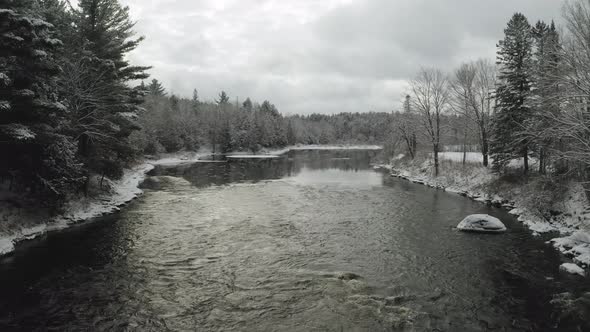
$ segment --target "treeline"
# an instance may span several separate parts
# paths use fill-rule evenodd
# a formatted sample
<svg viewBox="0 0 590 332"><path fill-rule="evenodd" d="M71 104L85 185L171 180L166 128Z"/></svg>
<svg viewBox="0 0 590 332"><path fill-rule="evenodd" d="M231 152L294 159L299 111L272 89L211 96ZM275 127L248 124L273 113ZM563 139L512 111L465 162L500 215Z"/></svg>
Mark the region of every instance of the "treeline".
<svg viewBox="0 0 590 332"><path fill-rule="evenodd" d="M246 151L257 152L262 149L279 148L296 144L335 144L340 143L357 144L374 144L387 142L390 133L392 117L386 113L343 113L332 115L313 114L305 115L283 116L271 102L267 101L260 103L254 102L247 98L242 103L238 100L232 101L226 92L222 91L215 101L201 101L196 88L191 99L170 95L158 80L154 79L148 84L142 83L141 88L147 92L146 100L140 113L139 121L143 130L133 134L132 139L135 146L145 153L152 154L163 152L175 152L181 150L197 150L202 147L209 148L214 152L223 153L237 151Z"/></svg>
<svg viewBox="0 0 590 332"><path fill-rule="evenodd" d="M569 176L587 179L590 162L590 112L589 108L590 81L590 2L583 0L566 2L563 12L565 28L561 34L553 22L538 21L532 25L522 13L515 13L506 26L504 38L498 42L496 63L480 60L465 63L450 74L436 68L423 68L410 83L409 93L400 111L400 121L396 125L394 142L413 157L418 146L428 146L433 155L435 173L438 174L438 155L451 131L463 133L462 145L466 147L475 142L481 147L482 163L487 167L489 162L496 172L510 171L509 162L515 159L521 160L523 173L532 171L531 159L535 161L535 171L542 174ZM446 121L451 117L456 117L452 124Z"/></svg>
<svg viewBox="0 0 590 332"><path fill-rule="evenodd" d="M135 38L128 8L121 6L117 0L80 0L75 8L62 0L0 0L0 175L10 191L40 197L49 205L65 199L68 193L84 191L91 173L117 178L121 176L123 167L134 158L135 150L128 140L131 133L140 128L135 120L138 107L143 101L141 89L130 86L128 82L147 78L146 67L133 66L126 59L126 54L137 47L142 38Z"/></svg>

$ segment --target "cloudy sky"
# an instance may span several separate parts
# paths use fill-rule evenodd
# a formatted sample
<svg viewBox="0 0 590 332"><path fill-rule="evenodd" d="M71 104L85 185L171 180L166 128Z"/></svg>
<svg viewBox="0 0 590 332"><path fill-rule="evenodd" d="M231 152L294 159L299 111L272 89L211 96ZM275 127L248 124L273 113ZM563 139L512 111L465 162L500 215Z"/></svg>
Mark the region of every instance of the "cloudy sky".
<svg viewBox="0 0 590 332"><path fill-rule="evenodd" d="M162 81L170 92L189 97L195 87L203 99L212 100L223 89L235 100L249 97L257 101L270 100L284 113L331 113L343 111L389 111L397 107L405 88L405 82L422 66L436 66L444 70L450 70L463 61L480 57L494 59L496 42L501 38L507 21L516 10L524 13L530 21L560 19L562 0L272 0L121 0L130 7L137 24L136 30L147 39L131 56L135 63L153 65L152 76Z"/></svg>

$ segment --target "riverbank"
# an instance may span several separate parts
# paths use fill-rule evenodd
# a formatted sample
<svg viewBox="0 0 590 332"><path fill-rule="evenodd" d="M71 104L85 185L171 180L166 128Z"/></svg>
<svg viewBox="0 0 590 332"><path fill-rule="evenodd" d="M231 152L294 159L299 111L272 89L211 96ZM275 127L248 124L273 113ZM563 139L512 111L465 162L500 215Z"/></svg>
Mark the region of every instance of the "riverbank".
<svg viewBox="0 0 590 332"><path fill-rule="evenodd" d="M43 210L27 211L31 209L25 205L21 206L5 203L0 207L2 211L2 232L0 236L0 255L5 255L13 251L19 242L30 240L50 232L61 230L90 219L113 213L142 193L138 187L145 176L154 166L149 163L142 163L130 169L125 170L122 178L116 181L103 180L103 186L104 190L97 194L86 197L77 198L66 203L64 207L65 212L56 216L50 216L48 211ZM96 184L101 181L97 176L90 180Z"/></svg>
<svg viewBox="0 0 590 332"><path fill-rule="evenodd" d="M197 152L191 152L187 151L146 157L146 160L129 169L125 170L121 179L114 181L107 179L102 180L97 176L91 177L91 194L87 197L79 197L66 203L61 214L53 217L47 209L43 209L19 202L19 197L13 196L6 192L0 195L0 256L8 254L15 250L15 246L22 241L31 240L48 233L65 229L88 220L113 213L143 193L138 187L145 178L147 173L157 165L170 166L201 162L216 162L209 159L214 155L210 150L203 149ZM276 158L293 150L378 150L383 148L375 145L299 145L278 149L264 150L255 155L237 152L226 155L242 158Z"/></svg>
<svg viewBox="0 0 590 332"><path fill-rule="evenodd" d="M63 206L64 212L52 217L48 210L37 208L28 204L19 204L16 197L10 201L4 199L0 204L0 256L11 253L19 242L33 239L48 233L65 229L88 220L113 213L117 211L143 193L139 186L148 172L158 165L174 165L198 162L203 158L211 154L207 151L185 152L170 154L164 154L157 157L151 157L131 168L124 170L123 176L118 180L102 179L97 176L92 176L90 180L90 194L86 197L82 196L71 200Z"/></svg>
<svg viewBox="0 0 590 332"><path fill-rule="evenodd" d="M559 187L551 187L541 179L532 179L526 182L522 177L510 178L502 178L476 163L468 163L464 165L453 155L449 156L441 155L440 175L436 177L432 174L433 165L430 158L419 158L411 161L406 158L398 158L388 165L381 165L377 167L387 169L393 176L423 185L468 197L482 203L504 208L514 215L536 235L545 234L555 236L548 242L572 260L579 267L590 268L590 209L585 190L580 183L570 182ZM579 269L572 269L572 264L564 263L562 269L579 274Z"/></svg>

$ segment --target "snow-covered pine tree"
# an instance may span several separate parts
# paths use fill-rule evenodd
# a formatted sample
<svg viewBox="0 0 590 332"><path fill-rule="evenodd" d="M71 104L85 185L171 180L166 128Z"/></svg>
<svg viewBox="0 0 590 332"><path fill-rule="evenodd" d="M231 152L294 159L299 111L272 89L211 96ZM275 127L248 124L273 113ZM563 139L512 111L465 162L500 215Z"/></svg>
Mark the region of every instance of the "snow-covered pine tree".
<svg viewBox="0 0 590 332"><path fill-rule="evenodd" d="M0 171L2 176L11 177L11 183L18 183L23 190L33 194L42 194L47 203L63 198L72 187L81 180L80 165L76 160L76 147L71 138L62 134L63 128L66 124L66 108L58 99L56 79L60 69L54 57L55 50L62 45L61 41L53 37L53 25L48 23L40 16L34 1L20 0L1 0L0 5L0 145L1 154Z"/></svg>
<svg viewBox="0 0 590 332"><path fill-rule="evenodd" d="M524 172L528 173L529 149L530 141L528 135L521 135L527 130L526 123L531 116L531 110L529 104L531 95L532 65L532 50L533 40L531 32L531 27L526 17L520 13L515 13L508 23L504 39L499 42L497 53L497 62L499 66L498 85L496 95L497 103L492 125L492 136L490 142L490 152L493 162L493 166L496 171L502 171L511 159L522 157L524 161Z"/></svg>
<svg viewBox="0 0 590 332"><path fill-rule="evenodd" d="M68 75L63 79L65 88L64 92L68 97L69 106L72 110L73 129L78 140L79 152L90 171L113 177L122 176L122 168L125 162L131 160L135 152L128 140L130 133L141 128L135 122L139 105L143 100L143 91L138 87L133 87L126 83L132 80L145 79L149 76L145 72L149 67L132 66L125 55L136 48L144 38L134 38L133 23L130 18L128 7L123 7L118 0L80 0L73 14L73 25L77 27L75 35L67 40L68 56L64 61Z"/></svg>

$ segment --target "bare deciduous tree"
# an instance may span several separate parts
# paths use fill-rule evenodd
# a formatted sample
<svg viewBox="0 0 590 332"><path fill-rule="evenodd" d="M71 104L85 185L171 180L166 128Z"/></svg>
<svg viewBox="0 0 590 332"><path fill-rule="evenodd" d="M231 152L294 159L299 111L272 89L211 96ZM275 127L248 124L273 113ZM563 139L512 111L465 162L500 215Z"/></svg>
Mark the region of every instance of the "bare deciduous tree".
<svg viewBox="0 0 590 332"><path fill-rule="evenodd" d="M439 155L442 134L441 117L450 107L450 96L449 81L446 75L442 71L432 68L422 68L416 77L410 81L410 90L413 96L411 100L412 109L417 115L425 136L432 145L434 162L435 176L439 174Z"/></svg>
<svg viewBox="0 0 590 332"><path fill-rule="evenodd" d="M415 159L416 150L417 146L415 117L411 110L411 97L407 95L404 102L403 107L403 111L400 115L397 122L397 128L400 134L401 138L404 142L411 159Z"/></svg>
<svg viewBox="0 0 590 332"><path fill-rule="evenodd" d="M454 76L450 84L452 95L452 105L454 110L476 126L483 159L483 165L488 167L488 145L490 126L490 119L492 115L494 106L493 95L496 82L496 70L492 62L488 60L481 59L474 62L464 63L455 71Z"/></svg>

